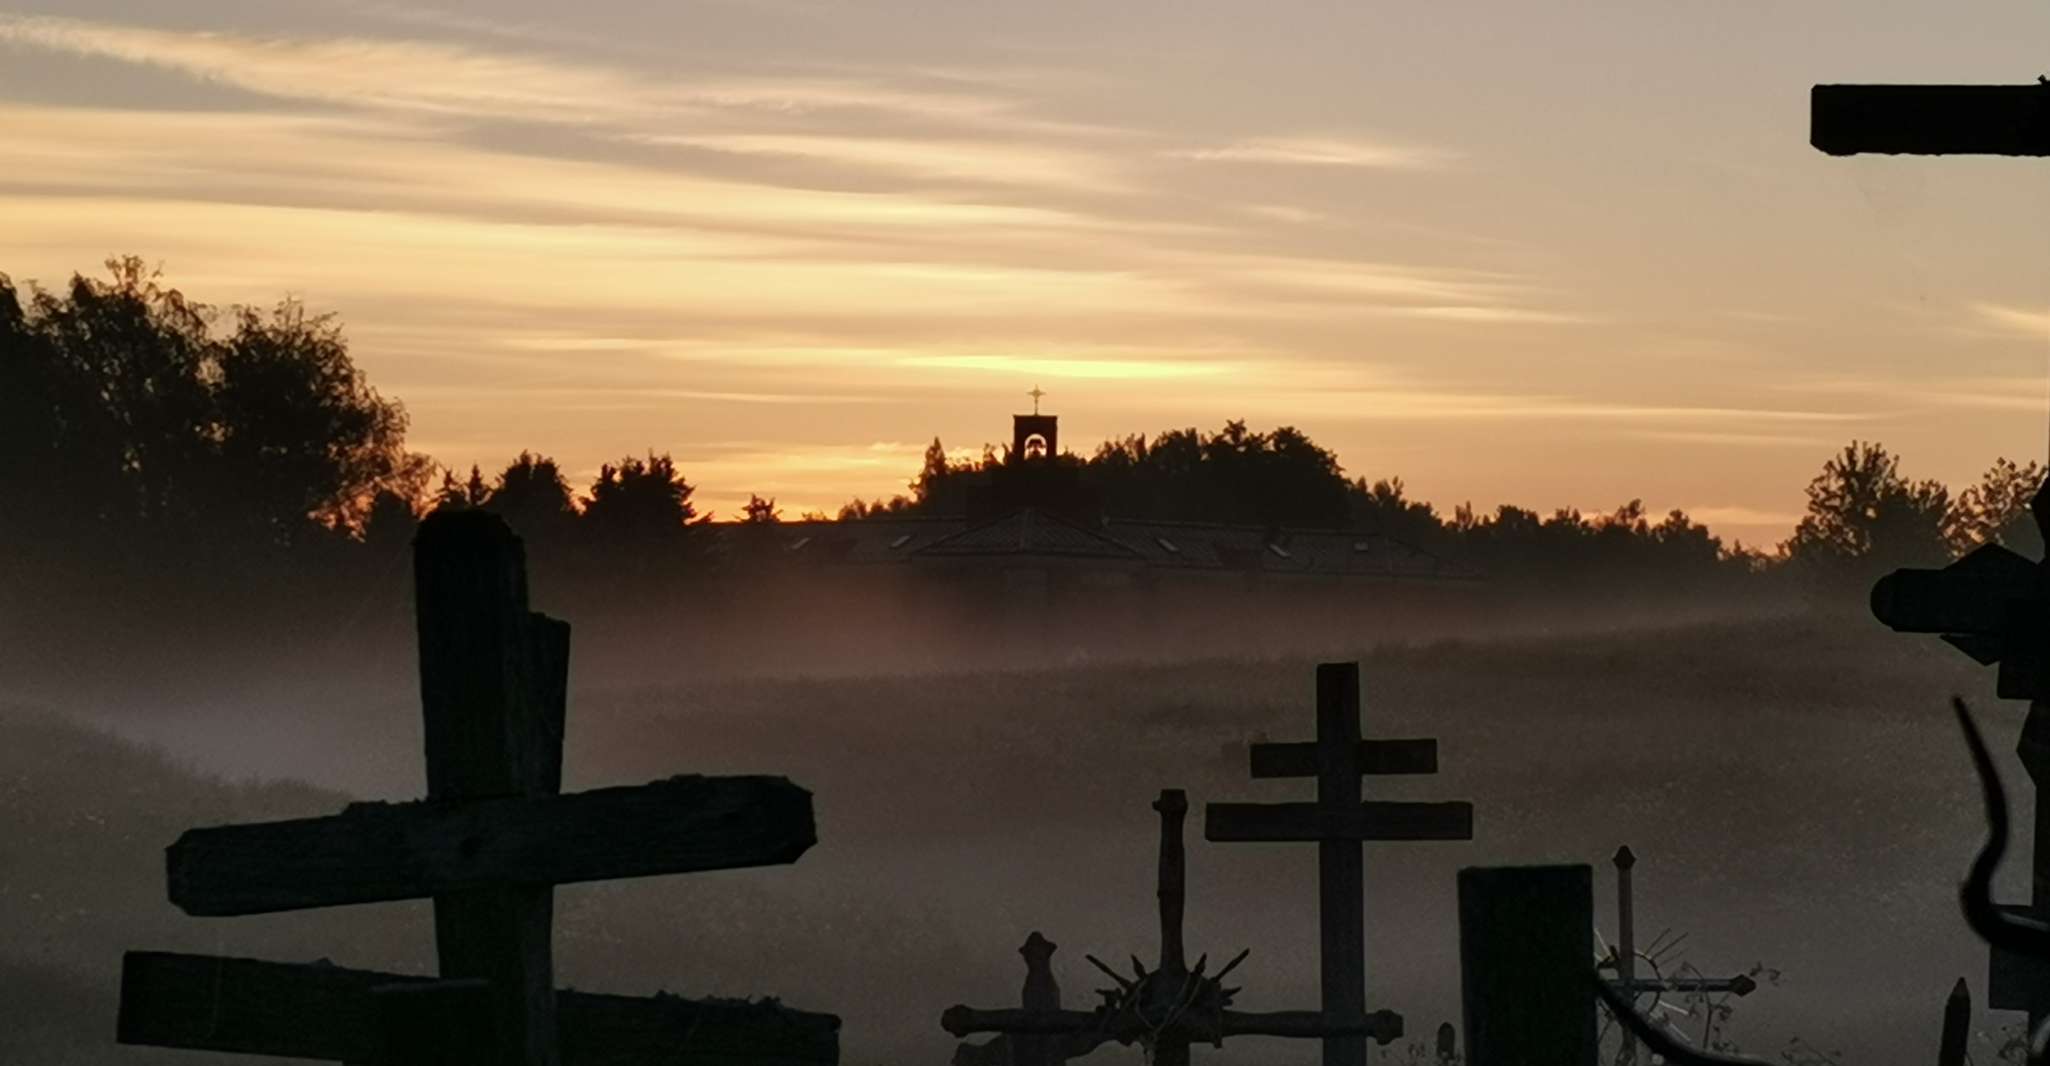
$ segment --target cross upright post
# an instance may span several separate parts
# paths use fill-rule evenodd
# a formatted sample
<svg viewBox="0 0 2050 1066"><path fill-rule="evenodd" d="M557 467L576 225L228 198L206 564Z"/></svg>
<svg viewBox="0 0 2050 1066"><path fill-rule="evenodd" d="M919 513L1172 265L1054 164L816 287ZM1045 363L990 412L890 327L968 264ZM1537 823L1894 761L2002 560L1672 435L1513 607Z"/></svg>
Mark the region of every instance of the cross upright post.
<svg viewBox="0 0 2050 1066"><path fill-rule="evenodd" d="M510 529L485 511L458 512L423 527L415 551L416 600L428 799L454 801L506 796L550 796L560 788L568 636L567 625L528 610L523 547ZM437 893L434 898L437 953L442 978L486 980L490 1031L499 1035L492 1059L507 1066L554 1066L558 1060L551 946L552 884L488 886Z"/></svg>
<svg viewBox="0 0 2050 1066"><path fill-rule="evenodd" d="M1318 841L1321 987L1323 1011L1335 1017L1363 1011L1366 999L1365 978L1363 849L1359 840L1325 838ZM1321 816L1342 816L1358 809L1362 799L1359 747L1361 736L1359 686L1357 665L1320 665L1317 672L1317 811ZM1340 1038L1325 1043L1325 1066L1351 1066L1365 1061L1365 1042L1357 1038Z"/></svg>
<svg viewBox="0 0 2050 1066"><path fill-rule="evenodd" d="M1206 807L1205 839L1215 842L1316 842L1319 846L1320 965L1323 1012L1332 1020L1358 1017L1366 1008L1363 843L1370 841L1472 840L1472 805L1465 802L1437 803L1362 802L1362 774L1426 774L1437 772L1436 740L1362 740L1359 668L1357 663L1325 663L1317 667L1317 740L1311 743L1255 744L1250 751L1253 777L1315 777L1318 797L1313 803L1254 804L1214 802ZM1360 1066L1365 1060L1365 1041L1356 1037L1335 1034L1324 1039L1324 1066Z"/></svg>

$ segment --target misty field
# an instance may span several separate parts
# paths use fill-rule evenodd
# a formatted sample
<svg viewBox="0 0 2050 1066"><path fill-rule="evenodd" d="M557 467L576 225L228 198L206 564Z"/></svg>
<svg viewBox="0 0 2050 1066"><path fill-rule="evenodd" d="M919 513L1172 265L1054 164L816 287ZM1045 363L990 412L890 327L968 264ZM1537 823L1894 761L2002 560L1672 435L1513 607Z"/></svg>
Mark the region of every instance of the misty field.
<svg viewBox="0 0 2050 1066"><path fill-rule="evenodd" d="M1961 974L1984 1005L1984 953L1957 916L1954 890L1983 830L1968 762L1944 702L1953 691L1975 701L2000 750L2011 748L2020 708L1991 701L1991 678L1939 643L1888 634L1867 619L1782 617L1599 636L1539 636L1365 651L1367 734L1440 738L1440 775L1368 779L1370 796L1474 801L1475 841L1368 847L1369 1005L1403 1012L1415 1038L1458 1016L1454 874L1463 865L1572 860L1595 863L1602 932L1613 932L1609 853L1626 842L1638 853L1639 928L1689 933L1684 958L1712 973L1766 964L1785 976L1740 1004L1731 1033L1750 1051L1774 1056L1796 1035L1855 1064L1930 1062L1944 995ZM1244 747L1251 738L1306 739L1312 731L1312 661L1265 659L989 673L620 687L584 673L574 677L565 788L635 782L679 772L786 774L814 791L821 842L795 866L560 888L556 900L560 980L593 991L774 996L844 1016L843 1060L851 1064L946 1063L953 1047L937 1020L948 1004L1015 1005L1022 969L1015 948L1035 928L1061 946L1053 962L1069 1005L1092 1003L1097 978L1081 955L1154 957L1155 792L1186 787L1193 802L1306 798L1309 782L1249 780ZM389 904L241 919L186 919L165 902L161 851L185 826L331 812L350 798L407 798L420 792L419 727L405 661L374 664L392 683L368 688L345 676L227 684L216 703L0 709L0 1027L28 1061L59 1064L202 1061L200 1056L111 1045L119 956L125 948L185 950L426 971L433 957L427 904ZM1252 1010L1316 1005L1314 847L1204 843L1190 818L1188 947L1218 958L1250 946L1239 1004ZM1219 1063L1313 1063L1314 1043L1248 1040L1197 1055ZM2004 758L2020 818L2029 810L2017 765ZM1110 1046L1091 1061L1139 1062L1138 1049ZM2026 876L2011 859L2005 894L2022 898ZM1989 1032L2016 1016L1980 1015Z"/></svg>

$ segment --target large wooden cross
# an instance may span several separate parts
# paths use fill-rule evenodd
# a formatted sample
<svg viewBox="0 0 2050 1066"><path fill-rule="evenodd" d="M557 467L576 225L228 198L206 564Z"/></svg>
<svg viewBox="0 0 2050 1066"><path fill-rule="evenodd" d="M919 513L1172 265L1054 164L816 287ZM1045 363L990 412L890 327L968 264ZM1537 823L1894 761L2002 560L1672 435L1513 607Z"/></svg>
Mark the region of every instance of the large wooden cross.
<svg viewBox="0 0 2050 1066"><path fill-rule="evenodd" d="M1982 664L1999 664L1999 697L2032 700L2019 748L2023 765L2038 788L2031 902L2026 911L2050 919L2050 804L2040 803L2050 764L2050 684L2045 684L2050 646L2050 566L1989 544L1943 570L1902 570L1881 580L1872 591L1872 607L1880 620L1901 631L1939 634ZM1977 154L2050 157L2050 81L2040 77L2034 85L1816 85L1811 94L1811 145L1830 154ZM2028 1011L2032 1030L2050 1016L2050 966L1996 950L1991 961L1990 1007ZM2050 534L2050 482L2030 505L2038 526Z"/></svg>
<svg viewBox="0 0 2050 1066"><path fill-rule="evenodd" d="M458 1062L484 1066L819 1063L837 1062L838 1018L746 1003L627 998L555 990L550 936L554 884L795 862L816 840L810 793L779 777L678 777L641 786L559 795L567 684L569 625L528 610L523 546L500 519L483 511L430 516L415 541L415 581L428 794L423 802L355 804L329 817L189 830L166 851L171 902L194 916L241 915L390 900L433 898L440 979L202 956L131 952L125 955L117 1038L123 1043L322 1059L387 1066Z"/></svg>
<svg viewBox="0 0 2050 1066"><path fill-rule="evenodd" d="M2050 776L2050 621L2050 563L2032 561L1997 544L1988 543L1943 569L1901 569L1879 580L1871 592L1874 616L1897 631L1936 634L1984 665L1998 665L1997 693L2000 698L2031 700L2017 749L2022 765L2037 788L2030 904L2008 908L2041 918L2050 917L2050 803L2043 802ZM2027 1011L2032 1030L2050 1016L2050 962L1994 948L1990 959L1988 1004L1991 1009ZM2030 504L2038 526L2050 533L2050 484Z"/></svg>
<svg viewBox="0 0 2050 1066"><path fill-rule="evenodd" d="M1316 777L1318 798L1312 803L1255 804L1213 803L1206 807L1205 839L1215 842L1317 842L1319 850L1320 947L1322 1006L1325 1017L1335 1020L1361 1015L1365 1002L1363 842L1372 841L1472 840L1473 811L1470 802L1422 803L1362 801L1362 774L1433 774L1438 769L1435 739L1361 740L1359 664L1329 663L1317 667L1317 740L1313 743L1262 743L1251 746L1251 773L1254 778ZM1324 1040L1324 1066L1360 1066L1366 1059L1363 1039L1335 1035Z"/></svg>
<svg viewBox="0 0 2050 1066"><path fill-rule="evenodd" d="M1229 1008L1238 989L1223 987L1222 980L1248 955L1243 951L1214 974L1207 974L1207 955L1188 965L1183 938L1186 874L1183 830L1188 804L1183 790L1162 790L1152 808L1160 814L1160 848L1156 879L1161 938L1159 961L1150 971L1133 955L1133 978L1124 977L1091 955L1087 960L1111 977L1118 987L1103 992L1105 1004L1094 1011L1039 1007L1014 1010L979 1010L957 1004L942 1014L942 1027L957 1038L979 1033L1001 1033L1013 1037L1036 1035L1063 1037L1059 1045L1076 1055L1112 1039L1122 1044L1145 1043L1154 1066L1188 1066L1191 1046L1199 1041L1221 1047L1224 1038L1241 1035L1299 1038L1371 1038L1384 1045L1403 1036L1403 1019L1390 1011L1365 1012L1363 1007L1337 1017L1314 1011L1241 1012ZM1016 1066L1039 1065L1014 1058Z"/></svg>

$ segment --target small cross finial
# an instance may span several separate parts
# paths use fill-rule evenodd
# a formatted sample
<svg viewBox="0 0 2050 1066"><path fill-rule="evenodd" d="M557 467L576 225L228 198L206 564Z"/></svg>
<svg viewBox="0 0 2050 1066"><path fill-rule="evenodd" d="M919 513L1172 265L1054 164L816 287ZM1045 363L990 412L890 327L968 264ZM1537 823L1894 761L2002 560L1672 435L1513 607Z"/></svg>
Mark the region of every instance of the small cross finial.
<svg viewBox="0 0 2050 1066"><path fill-rule="evenodd" d="M1034 415L1040 414L1040 400L1045 394L1037 385L1026 394L1033 398L1034 402Z"/></svg>

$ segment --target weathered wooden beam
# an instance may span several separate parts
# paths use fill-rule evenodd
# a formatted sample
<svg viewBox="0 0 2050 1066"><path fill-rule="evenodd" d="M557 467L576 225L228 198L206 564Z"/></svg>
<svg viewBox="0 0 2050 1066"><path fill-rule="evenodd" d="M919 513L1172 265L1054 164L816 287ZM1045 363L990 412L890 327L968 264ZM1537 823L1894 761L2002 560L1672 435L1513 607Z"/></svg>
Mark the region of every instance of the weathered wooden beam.
<svg viewBox="0 0 2050 1066"><path fill-rule="evenodd" d="M1458 876L1463 1005L1470 1066L1594 1066L1597 1058L1591 870L1590 866L1463 868Z"/></svg>
<svg viewBox="0 0 2050 1066"><path fill-rule="evenodd" d="M167 850L170 899L190 915L234 915L415 898L507 883L543 885L795 862L816 840L810 792L779 776L682 776L645 785L541 797L512 796L472 801L354 804L338 816L190 830Z"/></svg>
<svg viewBox="0 0 2050 1066"><path fill-rule="evenodd" d="M117 1041L128 1044L349 1062L375 1062L380 1026L374 988L439 984L435 979L337 967L170 953L130 952L124 956ZM794 1010L770 1003L712 1000L696 1001L665 995L643 998L584 993L565 989L556 993L562 1063L567 1066L816 1066L838 1062L838 1017Z"/></svg>
<svg viewBox="0 0 2050 1066"><path fill-rule="evenodd" d="M1898 569L1875 582L1869 599L1872 612L1879 621L1900 632L2002 636L2014 625L2016 607L2043 606L2043 591L2039 583L2020 584L2003 577L1960 574L1948 570Z"/></svg>
<svg viewBox="0 0 2050 1066"><path fill-rule="evenodd" d="M444 511L424 520L414 542L415 596L428 800L445 803L514 796L549 796L559 792L566 714L568 626L529 612L523 544L502 519L484 510ZM498 1044L469 1056L479 1066L555 1066L559 1063L552 964L552 881L521 878L514 884L473 884L433 890L438 964L443 978L481 978Z"/></svg>
<svg viewBox="0 0 2050 1066"><path fill-rule="evenodd" d="M1351 1018L1364 1012L1366 999L1364 887L1362 838L1318 833L1320 1006L1327 1019ZM1393 804L1362 804L1361 764L1361 682L1358 662L1319 663L1316 672L1316 743L1323 750L1316 761L1317 802L1298 806L1329 825L1332 815L1349 815L1372 806L1393 819L1373 827L1384 831L1397 821L1403 838L1425 820L1410 822L1419 811L1397 809ZM1321 1051L1322 1066L1365 1066L1367 1053L1364 1038L1332 1034L1323 1036ZM1209 825L1231 826L1234 815L1213 805L1206 811L1206 836ZM1246 813L1257 817L1258 806L1247 804ZM1470 838L1471 808L1465 818Z"/></svg>
<svg viewBox="0 0 2050 1066"><path fill-rule="evenodd" d="M506 1053L500 1042L500 1028L493 1022L494 995L488 981L474 978L379 984L369 989L374 1025L372 1056L362 1061L367 1066L447 1066L452 1063L493 1061Z"/></svg>
<svg viewBox="0 0 2050 1066"><path fill-rule="evenodd" d="M2050 86L2038 85L1816 85L1811 91L1811 145L1834 156L1867 153L1936 155L1945 154L1980 154L2018 156L2050 156Z"/></svg>
<svg viewBox="0 0 2050 1066"><path fill-rule="evenodd" d="M1213 803L1206 806L1205 839L1214 842L1402 841L1471 840L1473 832L1473 805L1464 801L1427 803L1367 801L1352 809L1330 810L1313 803L1252 804L1248 803Z"/></svg>
<svg viewBox="0 0 2050 1066"><path fill-rule="evenodd" d="M1370 739L1359 741L1357 749L1361 773L1369 775L1415 775L1438 773L1437 741L1432 738L1411 739ZM1269 742L1250 745L1251 776L1255 778L1300 778L1317 776L1317 744L1313 742Z"/></svg>

